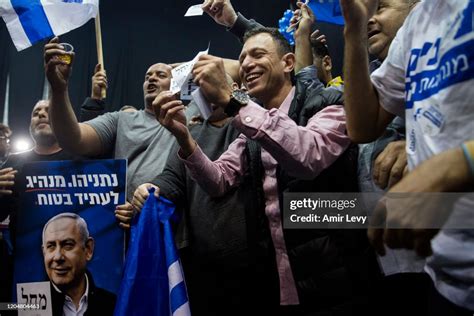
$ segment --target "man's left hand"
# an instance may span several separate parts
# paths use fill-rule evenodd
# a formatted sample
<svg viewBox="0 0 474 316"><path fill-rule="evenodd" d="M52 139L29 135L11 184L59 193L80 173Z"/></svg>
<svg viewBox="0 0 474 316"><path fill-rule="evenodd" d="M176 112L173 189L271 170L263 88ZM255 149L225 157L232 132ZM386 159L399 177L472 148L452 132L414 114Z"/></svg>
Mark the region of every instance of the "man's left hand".
<svg viewBox="0 0 474 316"><path fill-rule="evenodd" d="M125 203L127 204L120 205L116 207L115 214L116 219L119 221L119 226L124 229L130 229L130 225L133 217L134 215L134 210L132 205L128 202Z"/></svg>
<svg viewBox="0 0 474 316"><path fill-rule="evenodd" d="M206 98L208 102L213 103L221 107L225 108L229 102L232 89L227 80L223 59L210 55L202 55L199 60L195 65L193 70L194 82L199 85L203 94Z"/></svg>
<svg viewBox="0 0 474 316"><path fill-rule="evenodd" d="M371 224L368 231L369 240L379 254L385 255L384 243L391 248L402 248L413 249L421 256L427 256L431 254L431 240L451 215L455 200L446 201L446 198L425 193L434 192L460 192L468 190L473 182L470 174L468 165L460 148L456 148L437 155L424 162L408 174L388 192L384 202L379 204L372 217ZM394 198L389 195L392 193L403 193L407 195L400 198Z"/></svg>
<svg viewBox="0 0 474 316"><path fill-rule="evenodd" d="M374 163L373 174L374 181L379 187L383 189L392 187L401 180L406 173L408 169L407 164L406 143L405 139L400 141L396 141L389 143L383 151L379 154Z"/></svg>
<svg viewBox="0 0 474 316"><path fill-rule="evenodd" d="M5 169L0 169L0 197L13 194L13 188L15 184L15 174L18 172L12 168L3 168Z"/></svg>

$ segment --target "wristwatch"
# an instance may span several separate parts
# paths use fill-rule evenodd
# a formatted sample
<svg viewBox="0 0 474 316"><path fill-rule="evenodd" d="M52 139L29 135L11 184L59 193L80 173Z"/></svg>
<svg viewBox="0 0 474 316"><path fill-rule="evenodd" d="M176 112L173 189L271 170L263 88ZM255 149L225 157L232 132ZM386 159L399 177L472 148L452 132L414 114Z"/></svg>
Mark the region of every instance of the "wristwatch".
<svg viewBox="0 0 474 316"><path fill-rule="evenodd" d="M242 90L238 89L236 89L231 93L229 102L225 108L224 112L230 117L234 116L239 112L240 108L246 105L247 105L250 100L250 98L246 92Z"/></svg>

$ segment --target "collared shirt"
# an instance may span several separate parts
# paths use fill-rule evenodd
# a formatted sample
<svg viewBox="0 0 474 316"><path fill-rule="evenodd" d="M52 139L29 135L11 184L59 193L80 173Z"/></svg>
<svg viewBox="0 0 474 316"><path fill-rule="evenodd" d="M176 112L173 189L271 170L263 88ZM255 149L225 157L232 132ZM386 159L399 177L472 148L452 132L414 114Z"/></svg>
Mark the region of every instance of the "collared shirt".
<svg viewBox="0 0 474 316"><path fill-rule="evenodd" d="M312 179L329 166L342 154L349 145L350 141L346 134L345 112L341 106L329 106L315 114L308 122L307 126L298 126L287 114L295 94L295 87L291 91L278 109L267 110L252 102L241 108L233 123L242 133L215 162L210 161L198 146L193 154L184 161L193 179L199 183L202 188L211 195L216 196L222 195L231 188L237 186L248 169L247 158L244 152L247 138L258 140L262 147L262 163L264 168L263 187L265 198L265 212L269 222L270 230L276 254L276 260L280 283L280 305L299 305L298 295L289 260L284 239L280 211L276 173L276 168L278 164L291 176L303 179Z"/></svg>
<svg viewBox="0 0 474 316"><path fill-rule="evenodd" d="M86 289L79 302L79 308L77 309L72 299L67 295L65 295L65 299L63 307L63 316L83 316L87 310L88 306L89 283L87 274L85 274L86 284ZM53 283L52 282L53 287L59 292L62 293L57 286Z"/></svg>

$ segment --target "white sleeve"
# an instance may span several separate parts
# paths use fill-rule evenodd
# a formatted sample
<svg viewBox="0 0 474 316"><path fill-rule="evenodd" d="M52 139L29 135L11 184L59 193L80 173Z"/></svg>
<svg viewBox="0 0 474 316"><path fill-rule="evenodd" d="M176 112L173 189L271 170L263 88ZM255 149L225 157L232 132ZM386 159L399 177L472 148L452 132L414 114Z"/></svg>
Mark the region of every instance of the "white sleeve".
<svg viewBox="0 0 474 316"><path fill-rule="evenodd" d="M393 114L405 118L405 83L406 81L405 76L408 63L405 59L408 54L406 46L404 45L407 41L404 30L405 31L406 23L399 31L391 44L388 55L381 67L372 73L371 78L373 84L378 93L380 104L385 110Z"/></svg>

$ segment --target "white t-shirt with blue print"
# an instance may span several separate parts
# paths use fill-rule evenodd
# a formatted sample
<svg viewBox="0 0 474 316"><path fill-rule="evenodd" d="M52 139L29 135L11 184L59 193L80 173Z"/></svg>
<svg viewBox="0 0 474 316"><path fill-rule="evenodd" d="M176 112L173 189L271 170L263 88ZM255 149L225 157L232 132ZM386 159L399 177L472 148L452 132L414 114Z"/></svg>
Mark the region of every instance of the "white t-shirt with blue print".
<svg viewBox="0 0 474 316"><path fill-rule="evenodd" d="M465 141L474 139L474 0L431 0L420 3L412 12L392 43L388 56L383 65L372 74L372 81L378 92L381 105L388 111L406 119L408 164L411 170L432 156L459 146ZM474 203L472 199L463 198L457 202L448 222L464 223L466 229L450 230L444 229L432 241L433 254L427 261L426 270L433 279L436 287L441 294L454 303L467 309L474 310L474 228Z"/></svg>

